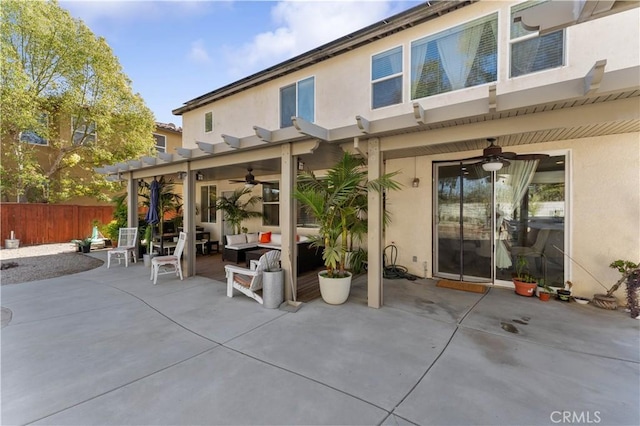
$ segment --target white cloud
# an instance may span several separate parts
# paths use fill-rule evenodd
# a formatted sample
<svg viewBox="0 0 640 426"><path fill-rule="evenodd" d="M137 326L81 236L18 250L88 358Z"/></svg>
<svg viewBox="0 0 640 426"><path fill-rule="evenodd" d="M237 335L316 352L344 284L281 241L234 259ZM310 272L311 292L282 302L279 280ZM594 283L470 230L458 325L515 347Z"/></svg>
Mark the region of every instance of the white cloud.
<svg viewBox="0 0 640 426"><path fill-rule="evenodd" d="M205 47L202 39L200 39L192 42L191 47L188 53L189 60L198 64L208 63L212 61Z"/></svg>
<svg viewBox="0 0 640 426"><path fill-rule="evenodd" d="M276 29L255 35L251 42L239 48L228 49L227 59L231 76L237 78L265 68L329 42L392 15L395 1L278 1L271 10L271 19Z"/></svg>

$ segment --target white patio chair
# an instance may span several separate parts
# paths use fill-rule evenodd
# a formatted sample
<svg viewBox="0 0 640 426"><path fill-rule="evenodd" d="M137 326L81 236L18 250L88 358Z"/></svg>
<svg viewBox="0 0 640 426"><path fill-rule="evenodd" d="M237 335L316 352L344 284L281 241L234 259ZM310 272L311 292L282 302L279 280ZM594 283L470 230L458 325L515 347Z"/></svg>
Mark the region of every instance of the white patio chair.
<svg viewBox="0 0 640 426"><path fill-rule="evenodd" d="M183 280L183 276L181 266L181 257L186 241L187 233L183 232L180 232L175 251L172 255L157 256L152 259L151 270L151 275L150 279L153 280L153 284L156 285L158 275L173 274L174 272L176 276L179 276L180 280ZM166 267L161 272L160 267ZM172 266L172 269L167 268Z"/></svg>
<svg viewBox="0 0 640 426"><path fill-rule="evenodd" d="M267 270L270 265L275 265L279 262L280 256L280 251L276 250L272 250L261 256L258 262L251 262L252 269L248 269L233 265L225 265L225 271L227 279L227 296L233 298L233 288L257 301L263 305L263 298L256 292L262 289L262 285L263 271Z"/></svg>
<svg viewBox="0 0 640 426"><path fill-rule="evenodd" d="M113 257L117 258L119 265L122 259L125 261L125 265L127 268L130 255L135 263L137 262L137 254L136 256L137 247L138 227L135 228L120 228L119 231L118 246L107 252L107 268L110 268L111 258Z"/></svg>

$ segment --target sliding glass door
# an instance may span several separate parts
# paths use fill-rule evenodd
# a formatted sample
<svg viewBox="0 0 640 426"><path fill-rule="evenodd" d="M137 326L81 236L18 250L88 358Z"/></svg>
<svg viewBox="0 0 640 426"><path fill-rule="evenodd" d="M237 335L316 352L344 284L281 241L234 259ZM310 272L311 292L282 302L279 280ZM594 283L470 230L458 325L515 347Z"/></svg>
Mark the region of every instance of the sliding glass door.
<svg viewBox="0 0 640 426"><path fill-rule="evenodd" d="M437 190L435 225L435 233L436 273L446 278L485 282L491 280L492 260L491 240L492 188L491 174L476 165L460 163L437 164L435 168Z"/></svg>
<svg viewBox="0 0 640 426"><path fill-rule="evenodd" d="M565 156L553 156L546 159L530 161L511 161L509 165L494 173L484 171L477 163L452 162L434 164L435 213L434 218L434 275L445 278L468 281L509 283L518 257L524 259L530 272L552 285L562 287L565 277Z"/></svg>

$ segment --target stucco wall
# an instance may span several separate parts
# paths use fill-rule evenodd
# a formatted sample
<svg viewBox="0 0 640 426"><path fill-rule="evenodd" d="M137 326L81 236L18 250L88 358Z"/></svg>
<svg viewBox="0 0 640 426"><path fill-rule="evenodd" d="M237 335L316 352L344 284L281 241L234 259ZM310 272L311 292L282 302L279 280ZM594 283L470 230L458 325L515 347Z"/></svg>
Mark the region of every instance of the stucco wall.
<svg viewBox="0 0 640 426"><path fill-rule="evenodd" d="M221 134L242 137L253 135L253 125L273 130L279 128L279 88L311 76L315 76L316 123L329 129L354 124L355 116L362 115L371 120L411 112L412 101L409 97L411 41L436 33L464 22L498 11L499 15L499 48L497 93L502 94L584 77L598 59L607 59L606 72L637 66L640 61L640 37L637 24L640 19L640 9L635 9L572 27L566 30L566 66L534 73L512 79L508 78L509 6L515 2L483 1L361 47L353 51L321 62L305 69L183 114L183 145L193 149L197 142L222 143ZM371 110L371 56L400 45L403 45L404 65L404 100L402 104ZM487 84L418 100L425 109L487 97ZM213 111L214 131L204 134L204 113ZM202 88L204 93L213 88Z"/></svg>
<svg viewBox="0 0 640 426"><path fill-rule="evenodd" d="M628 133L617 135L570 140L509 148L520 153L530 152L555 153L566 152L569 157L569 180L567 184L567 204L566 222L569 238L567 252L577 263L567 259L565 264L569 279L575 284L574 291L577 295L589 296L605 291L590 274L594 276L608 288L619 278L619 273L608 266L612 261L619 259L640 262L640 133ZM432 275L432 202L433 190L431 181L432 161L466 158L479 153L469 152L461 154L417 157L417 175L420 179L420 187L412 188L414 158L406 158L386 161L386 171L402 170L403 174L398 178L405 186L402 191L390 193L387 198L387 208L392 214L393 219L385 235L385 244L395 243L398 248L398 264L408 267L411 273L423 276L423 261L428 261L428 276ZM616 295L621 300L624 296L623 287ZM413 262L412 256L417 256L417 262ZM585 272L578 263L590 272Z"/></svg>

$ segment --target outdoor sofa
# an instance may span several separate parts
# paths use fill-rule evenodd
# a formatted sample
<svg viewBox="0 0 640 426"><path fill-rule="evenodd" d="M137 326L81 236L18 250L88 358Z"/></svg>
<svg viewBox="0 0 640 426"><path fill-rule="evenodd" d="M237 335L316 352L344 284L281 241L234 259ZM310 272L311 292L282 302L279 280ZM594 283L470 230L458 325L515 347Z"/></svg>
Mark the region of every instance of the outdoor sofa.
<svg viewBox="0 0 640 426"><path fill-rule="evenodd" d="M258 233L245 233L225 236L225 245L223 249L222 260L228 260L237 263L246 261L246 252L259 249L266 249L281 250L281 234L266 232ZM323 265L322 254L321 250L314 247L310 247L311 241L305 236L297 236L298 257L297 258L297 269L299 273L315 269Z"/></svg>

